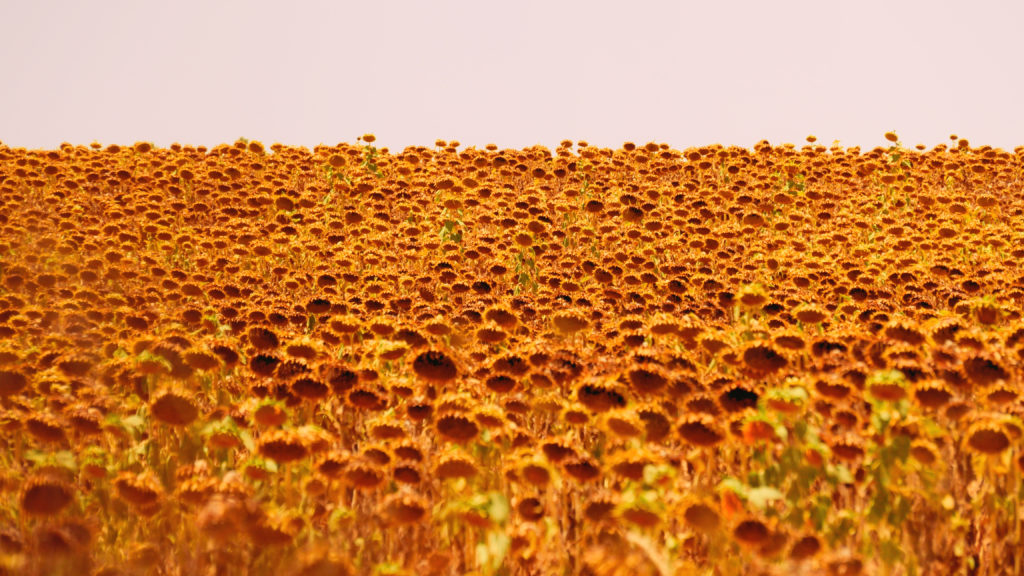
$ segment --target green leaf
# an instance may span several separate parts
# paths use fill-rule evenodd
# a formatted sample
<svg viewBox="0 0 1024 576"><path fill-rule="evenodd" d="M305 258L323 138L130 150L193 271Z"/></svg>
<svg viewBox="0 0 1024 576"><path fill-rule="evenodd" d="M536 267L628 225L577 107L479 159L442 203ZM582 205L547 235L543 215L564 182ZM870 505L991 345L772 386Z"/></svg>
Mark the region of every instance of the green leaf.
<svg viewBox="0 0 1024 576"><path fill-rule="evenodd" d="M893 438L891 446L896 459L901 462L906 462L910 455L912 441L910 436L902 435L898 435Z"/></svg>
<svg viewBox="0 0 1024 576"><path fill-rule="evenodd" d="M510 548L510 537L503 531L490 531L487 535L485 541L477 544L476 551L477 563L485 568L485 574L494 574L502 566Z"/></svg>
<svg viewBox="0 0 1024 576"><path fill-rule="evenodd" d="M896 384L901 386L906 384L906 377L900 370L880 370L874 372L867 377L866 385L869 386L876 384Z"/></svg>
<svg viewBox="0 0 1024 576"><path fill-rule="evenodd" d="M887 539L882 542L879 548L879 554L885 564L890 566L894 564L903 557L903 553L899 544L899 543L891 539Z"/></svg>
<svg viewBox="0 0 1024 576"><path fill-rule="evenodd" d="M383 562L378 564L374 568L374 574L383 576L386 575L394 575L403 573L402 564L395 562Z"/></svg>
<svg viewBox="0 0 1024 576"><path fill-rule="evenodd" d="M144 350L136 356L136 362L141 363L146 362L157 363L169 372L172 370L172 365L167 359L160 355L151 352L147 350Z"/></svg>
<svg viewBox="0 0 1024 576"><path fill-rule="evenodd" d="M77 467L75 456L72 452L65 450L57 452L54 456L54 460L56 464L68 470L75 471Z"/></svg>
<svg viewBox="0 0 1024 576"><path fill-rule="evenodd" d="M739 480L732 477L728 477L720 482L717 488L718 492L722 492L728 490L741 497L742 498L746 498L748 487Z"/></svg>
<svg viewBox="0 0 1024 576"><path fill-rule="evenodd" d="M909 515L911 511L911 501L907 498L899 496L895 508L891 510L888 520L890 525L897 527L901 526Z"/></svg>
<svg viewBox="0 0 1024 576"><path fill-rule="evenodd" d="M489 500L487 508L487 514L490 519L498 524L503 524L508 520L510 512L510 507L507 499L503 493L499 492L493 492L489 494Z"/></svg>
<svg viewBox="0 0 1024 576"><path fill-rule="evenodd" d="M854 482L854 478L848 467L842 464L832 466L831 464L828 469L829 475L834 478L835 482L841 484L851 484Z"/></svg>
<svg viewBox="0 0 1024 576"><path fill-rule="evenodd" d="M828 533L829 544L833 546L847 538L847 536L853 532L855 524L851 512L847 510L844 510L839 513L838 521L831 523Z"/></svg>
<svg viewBox="0 0 1024 576"><path fill-rule="evenodd" d="M132 415L120 419L120 423L126 428L133 433L145 425L145 419L141 416L137 414Z"/></svg>
<svg viewBox="0 0 1024 576"><path fill-rule="evenodd" d="M878 491L872 501L868 514L868 518L872 523L877 523L887 516L890 509L890 505L888 493L883 487L878 487Z"/></svg>
<svg viewBox="0 0 1024 576"><path fill-rule="evenodd" d="M786 515L783 516L783 520L794 528L801 528L804 524L804 514L802 509L798 507L791 507Z"/></svg>
<svg viewBox="0 0 1024 576"><path fill-rule="evenodd" d="M774 487L763 486L749 489L747 493L747 501L760 511L764 511L770 502L784 499L783 493Z"/></svg>
<svg viewBox="0 0 1024 576"><path fill-rule="evenodd" d="M134 456L137 457L142 457L146 455L150 441L148 439L137 443L128 451Z"/></svg>
<svg viewBox="0 0 1024 576"><path fill-rule="evenodd" d="M339 528L341 521L352 517L352 511L345 507L339 507L332 511L329 517L328 524L332 531L336 531Z"/></svg>
<svg viewBox="0 0 1024 576"><path fill-rule="evenodd" d="M815 503L811 511L811 518L814 523L815 528L818 532L825 526L828 516L833 504L831 497L823 494L817 496L815 499Z"/></svg>

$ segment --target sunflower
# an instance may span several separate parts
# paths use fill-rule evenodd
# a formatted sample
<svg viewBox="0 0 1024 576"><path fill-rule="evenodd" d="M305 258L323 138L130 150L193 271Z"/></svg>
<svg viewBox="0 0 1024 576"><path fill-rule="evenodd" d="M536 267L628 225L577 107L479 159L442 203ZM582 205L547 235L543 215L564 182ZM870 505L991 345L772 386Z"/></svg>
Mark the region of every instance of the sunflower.
<svg viewBox="0 0 1024 576"><path fill-rule="evenodd" d="M720 430L718 425L712 417L706 414L698 414L685 417L677 426L677 431L680 437L688 444L699 447L711 447L716 445L723 441L726 437L725 433Z"/></svg>
<svg viewBox="0 0 1024 576"><path fill-rule="evenodd" d="M966 438L968 447L973 451L981 454L990 455L1000 454L1011 446L1011 440L1009 436L1002 426L993 421L987 420L979 420L972 425L969 430Z"/></svg>
<svg viewBox="0 0 1024 576"><path fill-rule="evenodd" d="M401 491L388 496L380 505L381 511L380 516L387 519L391 523L395 525L409 525L418 523L427 518L430 508L424 498L411 492Z"/></svg>
<svg viewBox="0 0 1024 576"><path fill-rule="evenodd" d="M439 351L432 350L420 353L413 361L412 366L414 373L422 379L428 382L444 384L452 381L459 375L454 361L444 353Z"/></svg>
<svg viewBox="0 0 1024 576"><path fill-rule="evenodd" d="M53 475L36 475L29 478L26 482L20 498L20 509L27 514L34 516L54 516L69 505L73 501L75 493L74 488L68 483Z"/></svg>
<svg viewBox="0 0 1024 576"><path fill-rule="evenodd" d="M764 375L768 375L776 373L788 366L789 363L785 356L768 343L752 343L744 348L741 356L744 367L745 367L755 374Z"/></svg>
<svg viewBox="0 0 1024 576"><path fill-rule="evenodd" d="M155 419L171 426L181 427L192 423L198 416L198 408L194 400L183 391L177 390L167 390L156 397L150 405L150 411Z"/></svg>

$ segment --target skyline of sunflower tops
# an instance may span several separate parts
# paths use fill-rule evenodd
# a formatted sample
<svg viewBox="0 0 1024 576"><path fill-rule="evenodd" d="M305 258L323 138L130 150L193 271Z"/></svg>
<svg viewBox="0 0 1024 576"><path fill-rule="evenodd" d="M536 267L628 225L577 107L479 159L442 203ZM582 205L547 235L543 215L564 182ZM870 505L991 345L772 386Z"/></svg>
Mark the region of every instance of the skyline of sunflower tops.
<svg viewBox="0 0 1024 576"><path fill-rule="evenodd" d="M0 574L48 575L213 574L583 575L1021 573L1020 510L1024 462L1024 274L1024 147L1003 151L952 135L948 144L906 146L890 131L871 149L817 143L674 148L667 143L625 143L614 150L567 139L554 148L503 149L443 140L394 152L366 133L350 143L310 148L245 140L215 146L66 144L52 150L0 149Z"/></svg>

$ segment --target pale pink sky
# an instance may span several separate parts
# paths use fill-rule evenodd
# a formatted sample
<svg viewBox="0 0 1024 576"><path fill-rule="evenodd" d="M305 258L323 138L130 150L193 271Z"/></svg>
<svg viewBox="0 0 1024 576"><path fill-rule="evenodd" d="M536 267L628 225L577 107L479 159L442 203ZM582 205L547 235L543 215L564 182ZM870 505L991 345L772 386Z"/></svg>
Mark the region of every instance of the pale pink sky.
<svg viewBox="0 0 1024 576"><path fill-rule="evenodd" d="M382 146L431 145L438 138L479 146L520 147L582 139L599 146L618 147L625 140L666 142L678 148L715 142L751 146L760 140L800 143L811 133L821 142L870 147L884 144L883 132L896 129L906 144L946 142L950 133L1005 149L1024 144L1024 1L777 0L684 2L519 0L495 2L484 0L335 1L88 1L0 0L0 140L11 147L54 148L62 142L219 144L242 138L309 146L353 141L365 132L375 133Z"/></svg>

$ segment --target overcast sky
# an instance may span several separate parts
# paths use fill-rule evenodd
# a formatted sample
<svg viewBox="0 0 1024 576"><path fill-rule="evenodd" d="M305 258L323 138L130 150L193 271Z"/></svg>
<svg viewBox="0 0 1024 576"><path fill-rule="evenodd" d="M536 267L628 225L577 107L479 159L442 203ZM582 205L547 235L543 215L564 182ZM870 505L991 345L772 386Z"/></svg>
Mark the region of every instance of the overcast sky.
<svg viewBox="0 0 1024 576"><path fill-rule="evenodd" d="M521 0L295 1L0 0L0 140L11 147L54 148L62 142L219 144L245 138L296 145L337 144L372 131L382 146L432 145L437 138L478 146L523 147L539 143L551 147L565 139L618 148L624 141L668 143L677 148L714 143L751 146L760 140L800 143L810 133L822 143L872 147L884 144L883 132L896 129L905 144L947 142L950 133L1009 150L1024 143L1024 1L776 0L678 2Z"/></svg>

